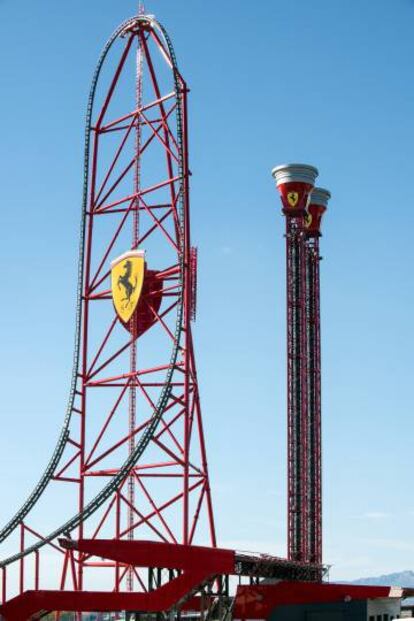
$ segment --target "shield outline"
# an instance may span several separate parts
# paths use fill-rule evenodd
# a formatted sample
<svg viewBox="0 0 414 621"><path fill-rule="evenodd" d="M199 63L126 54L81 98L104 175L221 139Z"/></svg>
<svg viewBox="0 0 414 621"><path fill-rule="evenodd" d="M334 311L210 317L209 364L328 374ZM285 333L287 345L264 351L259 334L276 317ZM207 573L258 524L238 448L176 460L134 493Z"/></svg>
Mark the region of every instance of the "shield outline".
<svg viewBox="0 0 414 621"><path fill-rule="evenodd" d="M128 323L133 315L138 305L141 295L144 281L146 264L145 261L145 250L131 250L124 253L117 258L111 261L111 287L112 299L116 313L123 323ZM120 297L120 285L119 281L120 275L116 273L115 268L128 259L138 264L136 272L136 283L133 290L134 298L131 304L125 305Z"/></svg>
<svg viewBox="0 0 414 621"><path fill-rule="evenodd" d="M312 214L308 211L306 211L304 217L305 227L308 228L311 226L313 219Z"/></svg>
<svg viewBox="0 0 414 621"><path fill-rule="evenodd" d="M296 207L299 201L299 193L295 191L289 191L287 194L287 200L289 204L292 208Z"/></svg>

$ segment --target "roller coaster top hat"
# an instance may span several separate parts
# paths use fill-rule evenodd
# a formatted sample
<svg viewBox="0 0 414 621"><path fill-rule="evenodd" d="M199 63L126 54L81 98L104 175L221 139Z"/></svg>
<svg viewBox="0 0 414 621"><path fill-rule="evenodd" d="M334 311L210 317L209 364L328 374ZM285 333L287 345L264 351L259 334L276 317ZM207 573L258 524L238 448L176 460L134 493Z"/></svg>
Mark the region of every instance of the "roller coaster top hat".
<svg viewBox="0 0 414 621"><path fill-rule="evenodd" d="M295 216L304 215L308 202L310 193L314 186L318 171L315 167L304 164L292 163L294 164L286 164L275 167L272 171L272 175L275 180L280 193L283 206L283 211L286 215Z"/></svg>
<svg viewBox="0 0 414 621"><path fill-rule="evenodd" d="M321 220L327 208L328 201L331 197L331 194L327 189L317 187L312 190L309 203L305 217L305 223L307 234L310 237L321 236Z"/></svg>

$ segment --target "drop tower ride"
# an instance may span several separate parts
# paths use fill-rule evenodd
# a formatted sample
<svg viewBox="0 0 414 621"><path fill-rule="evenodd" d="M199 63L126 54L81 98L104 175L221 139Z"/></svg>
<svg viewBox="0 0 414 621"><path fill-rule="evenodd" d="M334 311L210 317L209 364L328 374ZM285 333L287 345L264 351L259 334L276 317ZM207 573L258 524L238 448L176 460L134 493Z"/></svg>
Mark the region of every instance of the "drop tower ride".
<svg viewBox="0 0 414 621"><path fill-rule="evenodd" d="M288 447L288 558L295 561L314 563L322 563L322 483L321 460L321 366L320 343L320 299L319 244L321 220L331 194L327 190L313 187L319 171L312 166L301 164L290 164L276 167L272 172L282 200L282 211L286 220L287 348L287 411Z"/></svg>

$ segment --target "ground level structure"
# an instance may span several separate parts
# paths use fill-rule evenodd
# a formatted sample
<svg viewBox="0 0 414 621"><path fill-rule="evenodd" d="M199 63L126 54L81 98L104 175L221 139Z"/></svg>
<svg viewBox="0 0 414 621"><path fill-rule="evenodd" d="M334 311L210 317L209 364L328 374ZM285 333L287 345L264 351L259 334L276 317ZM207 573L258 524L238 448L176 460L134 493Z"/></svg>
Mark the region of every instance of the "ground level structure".
<svg viewBox="0 0 414 621"><path fill-rule="evenodd" d="M321 581L324 569L318 566L310 566L260 554L255 555L224 549L144 541L76 540L61 540L61 546L71 553L91 554L136 568L147 568L150 573L160 569L168 569L169 578L164 583L154 581L152 590L145 592L119 592L44 590L28 590L0 606L0 619L7 621L20 621L37 618L50 611L61 610L77 612L131 612L136 619L154 613L162 613L179 620L181 613L196 619L228 621L233 618L242 621L253 620L288 621L389 621L400 616L402 597L412 595L414 591L396 588L332 584ZM239 584L233 597L229 591L229 576L238 576L250 584Z"/></svg>
<svg viewBox="0 0 414 621"><path fill-rule="evenodd" d="M274 584L263 584L238 587L233 612L233 618L243 621L251 619L266 619L270 621L390 621L401 617L401 598L410 594L406 590L394 587L383 587L325 583L311 583L287 581L281 581Z"/></svg>

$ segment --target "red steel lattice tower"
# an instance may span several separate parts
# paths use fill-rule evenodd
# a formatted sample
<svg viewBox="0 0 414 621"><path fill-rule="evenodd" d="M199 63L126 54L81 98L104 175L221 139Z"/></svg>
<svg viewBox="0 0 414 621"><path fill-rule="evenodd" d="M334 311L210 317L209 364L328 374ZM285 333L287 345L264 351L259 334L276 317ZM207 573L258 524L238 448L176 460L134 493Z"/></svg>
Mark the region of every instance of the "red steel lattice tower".
<svg viewBox="0 0 414 621"><path fill-rule="evenodd" d="M106 44L94 75L88 107L85 148L85 167L74 366L68 409L58 442L47 468L33 492L12 519L0 530L2 583L2 602L17 592L47 584L53 588L80 591L100 583L99 570L105 571L105 584L114 591L148 587L136 568L115 562L105 562L84 553L61 549L57 540L63 535L75 538L154 539L165 542L191 544L199 538L215 547L215 530L191 326L195 311L196 254L190 239L187 85L178 69L171 41L162 25L151 16L141 14L122 23ZM120 288L120 281L111 280L113 265L127 253L145 255L145 275L139 300L131 317L125 321L114 309L114 288ZM43 519L47 512L50 531L44 531Z"/></svg>
<svg viewBox="0 0 414 621"><path fill-rule="evenodd" d="M308 487L307 502L308 528L307 526L308 542L306 560L311 563L322 564L322 463L321 440L321 345L320 322L320 260L319 241L321 234L321 221L331 194L322 188L314 188L311 193L310 202L305 216L306 292L307 360L308 380L307 384L308 396L307 402L308 410L308 428L307 432L308 462Z"/></svg>
<svg viewBox="0 0 414 621"><path fill-rule="evenodd" d="M277 166L272 172L281 196L286 223L286 266L287 308L287 416L288 438L288 559L304 562L308 560L309 520L309 455L308 384L307 295L305 228L306 210L318 171L314 167L301 164Z"/></svg>

